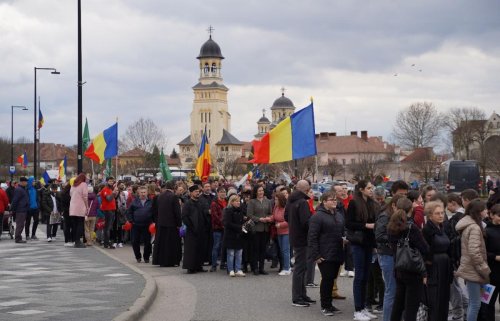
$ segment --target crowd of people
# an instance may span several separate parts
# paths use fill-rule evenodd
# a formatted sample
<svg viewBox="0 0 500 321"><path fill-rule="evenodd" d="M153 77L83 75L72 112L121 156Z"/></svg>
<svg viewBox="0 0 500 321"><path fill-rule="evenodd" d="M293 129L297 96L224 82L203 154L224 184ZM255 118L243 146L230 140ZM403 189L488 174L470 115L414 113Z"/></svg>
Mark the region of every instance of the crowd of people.
<svg viewBox="0 0 500 321"><path fill-rule="evenodd" d="M477 191L470 189L459 194L442 194L430 185L412 191L404 181L395 181L391 188L391 198L386 199L384 187L375 187L370 181L359 180L352 195L344 183L334 184L315 203L308 180L299 180L291 184L275 183L264 179L246 182L239 187L227 181L169 181L162 183L126 184L109 177L100 185L91 185L83 173L62 186L52 183L45 187L31 178L22 177L16 185L10 184L6 191L0 189L0 215L9 208L16 218L15 243L24 243L28 240L37 240L36 232L40 219L46 226L47 243L57 240L58 225L62 225L65 246L80 248L98 245L111 250L130 240L136 261L166 267L180 267L190 274L221 270L233 277L269 275L265 261L271 261L279 276L291 276L292 289L291 300L295 307L308 307L316 302L307 295L307 288L319 287L321 312L328 317L340 312L332 303L346 298L337 291L337 276L353 276L354 320L367 321L381 317L385 321L415 320L422 304L428 307L428 321L457 320L494 320L500 282L500 199L497 188L492 188L488 201L481 200ZM481 303L481 289L486 283L496 286L489 304ZM413 251L413 265L409 269L402 261L404 246ZM320 286L314 282L316 265L321 273Z"/></svg>

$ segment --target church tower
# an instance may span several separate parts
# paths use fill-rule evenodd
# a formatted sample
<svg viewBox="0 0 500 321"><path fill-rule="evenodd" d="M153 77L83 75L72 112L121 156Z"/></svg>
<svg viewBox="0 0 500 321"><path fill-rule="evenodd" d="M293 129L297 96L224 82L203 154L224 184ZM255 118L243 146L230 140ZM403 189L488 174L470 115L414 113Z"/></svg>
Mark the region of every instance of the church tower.
<svg viewBox="0 0 500 321"><path fill-rule="evenodd" d="M178 143L181 154L181 162L186 165L191 164L196 161L196 157L203 133L206 128L213 155L223 151L227 154L233 154L241 155L241 146L244 144L230 134L231 126L231 116L228 110L228 105L227 94L229 89L224 85L222 75L222 61L224 57L219 46L212 38L213 27L208 28L209 38L201 47L198 57L199 76L198 83L192 87L194 95L192 109L190 116L190 135Z"/></svg>
<svg viewBox="0 0 500 321"><path fill-rule="evenodd" d="M219 45L213 40L211 34L209 38L202 46L199 54L197 58L199 61L199 81L193 88L194 93L193 108L191 114L191 141L195 144L199 144L203 132L206 126L207 131L207 135L211 144L219 142L223 135L223 130L230 131L230 126L231 116L228 111L227 93L229 89L224 85L222 75L222 62L223 58ZM210 33L213 29L210 28Z"/></svg>

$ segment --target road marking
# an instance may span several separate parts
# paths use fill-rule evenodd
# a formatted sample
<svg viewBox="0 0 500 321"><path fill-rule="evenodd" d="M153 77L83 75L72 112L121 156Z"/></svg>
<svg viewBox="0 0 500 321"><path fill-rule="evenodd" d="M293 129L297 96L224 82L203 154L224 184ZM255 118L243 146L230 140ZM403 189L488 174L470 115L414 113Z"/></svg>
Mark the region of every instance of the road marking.
<svg viewBox="0 0 500 321"><path fill-rule="evenodd" d="M37 310L19 310L21 311L17 311L7 312L11 314L22 315L31 315L36 314L45 313L45 311Z"/></svg>
<svg viewBox="0 0 500 321"><path fill-rule="evenodd" d="M4 306L5 307L21 305L28 304L28 302L18 301L5 301L7 302L2 302L1 301L0 306Z"/></svg>
<svg viewBox="0 0 500 321"><path fill-rule="evenodd" d="M103 276L116 277L128 276L131 274L118 273L115 273L111 274L107 274Z"/></svg>

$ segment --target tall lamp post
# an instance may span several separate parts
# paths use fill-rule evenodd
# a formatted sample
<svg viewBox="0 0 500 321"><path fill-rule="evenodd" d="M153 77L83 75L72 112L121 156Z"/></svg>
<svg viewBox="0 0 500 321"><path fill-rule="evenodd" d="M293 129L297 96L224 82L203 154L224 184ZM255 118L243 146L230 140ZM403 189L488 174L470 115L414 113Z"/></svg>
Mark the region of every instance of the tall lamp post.
<svg viewBox="0 0 500 321"><path fill-rule="evenodd" d="M24 106L22 106L12 105L11 108L11 166L14 166L14 154L13 135L13 112L14 108L18 108L25 111L29 109L28 108ZM13 171L10 171L10 182L12 182L13 178Z"/></svg>
<svg viewBox="0 0 500 321"><path fill-rule="evenodd" d="M37 70L47 70L51 71L51 74L54 74L59 75L60 73L54 68L40 68L35 66L34 69L34 123L34 139L33 152L34 150L33 157L34 171L33 171L35 179L37 178L37 169L38 165L37 158L37 106L36 102L37 98Z"/></svg>

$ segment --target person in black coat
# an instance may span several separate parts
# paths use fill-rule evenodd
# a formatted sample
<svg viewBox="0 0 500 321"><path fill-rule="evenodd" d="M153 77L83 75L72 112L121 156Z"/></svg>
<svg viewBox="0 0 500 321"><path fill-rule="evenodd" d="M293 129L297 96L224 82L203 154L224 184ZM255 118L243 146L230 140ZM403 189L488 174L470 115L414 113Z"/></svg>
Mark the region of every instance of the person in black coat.
<svg viewBox="0 0 500 321"><path fill-rule="evenodd" d="M323 314L329 316L339 311L332 304L332 288L340 267L344 260L343 242L344 224L344 217L336 211L337 200L333 192L326 192L321 197L321 203L315 215L311 217L309 224L308 236L309 250L309 255L318 265L322 277L320 289L321 303L321 307Z"/></svg>
<svg viewBox="0 0 500 321"><path fill-rule="evenodd" d="M500 204L495 204L490 210L490 221L485 229L485 240L487 253L488 263L491 270L490 279L490 283L496 287L493 293L489 304L481 304L478 320L483 321L495 320L495 309L498 296L500 289Z"/></svg>
<svg viewBox="0 0 500 321"><path fill-rule="evenodd" d="M59 223L57 222L51 222L50 218L52 213L56 213L61 214L62 210L60 197L57 192L57 184L51 184L49 190L46 191L41 199L41 209L42 215L45 219L47 224L46 229L47 239L50 243L56 236L57 230Z"/></svg>
<svg viewBox="0 0 500 321"><path fill-rule="evenodd" d="M426 290L429 310L429 321L447 320L450 295L450 285L453 279L452 263L449 255L450 247L450 241L444 230L443 224L445 215L444 210L444 204L438 201L431 201L426 204L424 210L427 220L422 231L424 238L429 246L430 252L424 259L426 263L428 278Z"/></svg>
<svg viewBox="0 0 500 321"><path fill-rule="evenodd" d="M143 258L145 263L149 263L152 248L151 243L151 235L149 231L149 227L153 220L152 200L148 199L147 190L145 186L138 187L138 196L132 202L126 213L128 219L132 224L132 245L135 257L139 264ZM141 256L140 245L142 241L144 244L144 251L142 257Z"/></svg>
<svg viewBox="0 0 500 321"><path fill-rule="evenodd" d="M241 203L238 195L233 194L229 199L227 207L224 210L223 218L224 230L224 237L223 242L224 246L227 250L227 266L230 276L240 276L244 277L245 275L241 268L243 245L244 244L242 236L243 232L242 228L244 221L244 216L240 208Z"/></svg>
<svg viewBox="0 0 500 321"><path fill-rule="evenodd" d="M189 188L190 194L190 198L184 205L182 209L182 220L186 227L186 233L184 239L184 248L183 269L187 269L189 274L200 272L205 272L209 271L202 268L202 267L205 256L206 239L205 234L209 223L204 212L204 205L199 201L200 189L198 185L194 185Z"/></svg>
<svg viewBox="0 0 500 321"><path fill-rule="evenodd" d="M182 256L182 248L181 239L179 235L179 229L182 224L180 202L178 196L174 194L175 185L173 181L167 181L165 185L166 190L158 196L156 204L157 210L153 212L153 219L156 225L156 232L153 253L153 265L158 265L162 267L170 267L179 266Z"/></svg>

